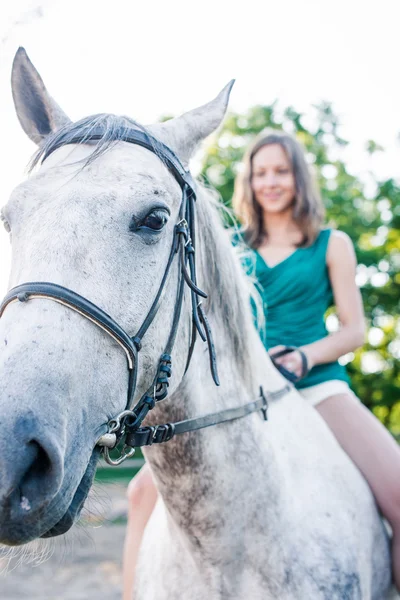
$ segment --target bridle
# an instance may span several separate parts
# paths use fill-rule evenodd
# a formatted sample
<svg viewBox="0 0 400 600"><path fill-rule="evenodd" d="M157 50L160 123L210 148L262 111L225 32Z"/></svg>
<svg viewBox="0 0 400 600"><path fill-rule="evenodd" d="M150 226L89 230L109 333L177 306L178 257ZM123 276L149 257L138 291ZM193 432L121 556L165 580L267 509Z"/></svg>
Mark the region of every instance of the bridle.
<svg viewBox="0 0 400 600"><path fill-rule="evenodd" d="M31 282L22 284L11 289L0 304L0 319L9 303L26 301L33 299L50 299L72 309L93 323L114 339L126 353L129 375L126 409L107 423L108 432L98 438L97 445L103 448L105 460L110 464L117 465L134 454L136 447L169 441L175 435L239 418L260 410L267 419L267 399L261 387L259 400L239 407L180 422L142 427L142 423L149 411L160 401L166 398L172 369L171 356L177 334L183 304L185 283L190 289L192 312L192 332L185 373L189 366L195 343L197 332L208 347L211 373L215 384L219 385L215 350L210 326L199 299L208 297L197 285L195 254L195 206L196 194L193 178L170 148L144 131L131 128L126 130L120 140L141 146L154 153L160 158L179 184L182 191L178 220L174 228L173 240L167 265L157 293L144 321L135 336L131 337L110 315L84 297L65 287L50 282ZM179 262L177 294L171 329L164 351L159 360L154 378L149 388L135 404L135 395L142 339L152 323L159 309L175 256ZM69 140L69 144L102 140L105 132L100 128L95 128L86 136L81 135ZM270 399L278 398L290 391L291 387L288 383L283 389L267 394ZM123 447L119 458L113 459L109 452L123 441ZM62 138L43 156L43 161L53 152L65 144Z"/></svg>

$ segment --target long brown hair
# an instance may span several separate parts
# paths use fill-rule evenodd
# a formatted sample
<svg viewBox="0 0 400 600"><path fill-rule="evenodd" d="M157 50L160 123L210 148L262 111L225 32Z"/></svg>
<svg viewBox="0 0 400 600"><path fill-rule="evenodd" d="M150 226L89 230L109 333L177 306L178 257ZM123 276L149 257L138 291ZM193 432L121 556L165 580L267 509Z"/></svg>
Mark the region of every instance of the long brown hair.
<svg viewBox="0 0 400 600"><path fill-rule="evenodd" d="M266 235L262 208L256 200L251 186L253 158L260 149L267 145L277 144L281 146L286 154L294 175L296 191L293 208L293 217L303 234L303 239L300 246L308 246L314 242L323 225L325 211L320 196L311 176L310 170L307 164L303 147L292 135L280 130L264 129L248 147L243 160L244 169L237 176L232 204L237 216L243 223L245 240L252 248L258 248L265 239Z"/></svg>

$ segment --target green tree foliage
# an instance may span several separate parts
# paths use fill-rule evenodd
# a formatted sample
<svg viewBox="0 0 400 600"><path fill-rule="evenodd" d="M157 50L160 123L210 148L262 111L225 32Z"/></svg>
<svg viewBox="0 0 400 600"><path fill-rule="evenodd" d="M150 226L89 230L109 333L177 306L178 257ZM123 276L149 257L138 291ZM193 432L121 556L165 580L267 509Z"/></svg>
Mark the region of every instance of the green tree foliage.
<svg viewBox="0 0 400 600"><path fill-rule="evenodd" d="M202 171L205 181L217 189L226 205L230 207L234 182L245 148L255 135L266 127L283 128L295 134L306 148L308 161L313 167L326 206L328 222L349 235L354 243L359 264L357 275L357 280L362 292L368 328L367 342L362 349L345 357L355 392L370 409L380 418L396 437L400 438L400 321L399 317L400 291L400 184L393 179L379 181L370 174L368 182L350 173L343 158L343 151L349 143L338 134L338 120L329 103L323 103L315 107L314 124L305 126L306 117L291 107L279 111L276 104L269 106L255 106L245 114L231 114L226 120L223 128L206 150ZM370 155L385 150L371 139L367 141L365 151ZM335 322L334 308L327 323Z"/></svg>

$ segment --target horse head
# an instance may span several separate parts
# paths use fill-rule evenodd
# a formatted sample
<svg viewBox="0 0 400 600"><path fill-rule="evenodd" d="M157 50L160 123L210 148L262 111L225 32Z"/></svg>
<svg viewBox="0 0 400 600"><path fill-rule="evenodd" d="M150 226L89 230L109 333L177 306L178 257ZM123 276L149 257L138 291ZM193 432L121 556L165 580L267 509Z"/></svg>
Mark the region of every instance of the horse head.
<svg viewBox="0 0 400 600"><path fill-rule="evenodd" d="M182 186L159 157L145 148L122 141L128 130L142 131L171 148L185 167L198 144L220 124L226 110L231 84L224 88L215 100L176 119L144 128L129 118L103 114L72 122L48 93L41 78L24 51L20 49L13 60L12 89L17 114L23 130L39 147L30 177L15 189L3 211L3 218L12 243L11 288L29 282L49 282L70 290L99 307L133 337L139 329L157 295L168 265L182 203ZM127 364L126 354L116 338L62 301L53 302L52 298L19 294L4 307L0 323L0 421L2 428L0 439L0 541L14 546L39 537L49 537L67 532L79 514L92 482L100 450L97 443L111 418L126 408L130 369L138 365ZM134 397L140 397L151 384L161 355L168 344L177 296L179 267L174 261L153 318L141 341L140 362L134 387ZM191 336L191 296L185 293L177 338L172 353L174 368L170 382L171 392L178 387L184 373ZM89 137L94 130L102 130L101 140L95 142Z"/></svg>

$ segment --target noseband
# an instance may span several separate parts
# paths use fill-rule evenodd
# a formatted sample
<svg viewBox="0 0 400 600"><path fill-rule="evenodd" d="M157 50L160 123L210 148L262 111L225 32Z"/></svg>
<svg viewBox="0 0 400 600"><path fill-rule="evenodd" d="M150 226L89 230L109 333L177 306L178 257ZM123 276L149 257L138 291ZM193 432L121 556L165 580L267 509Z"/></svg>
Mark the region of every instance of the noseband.
<svg viewBox="0 0 400 600"><path fill-rule="evenodd" d="M185 282L190 289L192 312L192 332L185 373L188 368L195 344L197 332L208 347L211 373L215 384L219 385L215 351L210 327L199 300L208 296L197 286L195 253L195 204L196 196L193 178L170 148L145 132L133 128L126 130L124 137L120 140L142 146L159 157L181 186L182 194L178 220L175 225L172 245L167 265L157 293L144 321L135 336L131 337L113 318L100 308L75 292L57 284L45 282L30 282L14 287L7 293L0 306L0 319L9 303L26 301L33 299L49 299L68 307L95 324L111 337L126 352L129 375L126 409L107 423L108 432L99 438L97 445L103 447L105 461L115 466L134 454L136 447L165 442L171 439L174 435L203 428L219 423L239 418L256 411L261 411L266 420L267 400L261 387L259 400L236 408L172 424L142 427L142 423L149 411L160 401L166 398L172 369L171 356L177 334L183 303ZM176 256L180 264L176 299L171 330L164 350L158 362L155 376L150 386L135 405L134 404L140 353L143 338L159 310L170 271ZM68 144L102 140L105 131L95 127L88 136L77 136ZM110 450L118 445L123 440L123 446L120 456L114 460L110 455ZM267 394L271 398L278 398L292 389L287 385L280 390ZM64 145L62 139L44 156L43 161L55 150Z"/></svg>

